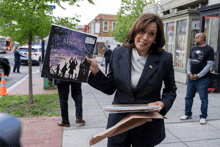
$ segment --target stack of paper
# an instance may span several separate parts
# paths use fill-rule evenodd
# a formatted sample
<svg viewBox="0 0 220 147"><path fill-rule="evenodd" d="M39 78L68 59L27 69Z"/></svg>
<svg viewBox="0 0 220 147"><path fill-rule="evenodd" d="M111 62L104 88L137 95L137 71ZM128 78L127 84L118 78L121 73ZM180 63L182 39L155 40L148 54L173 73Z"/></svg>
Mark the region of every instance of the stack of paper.
<svg viewBox="0 0 220 147"><path fill-rule="evenodd" d="M103 108L105 111L112 112L119 112L117 113L124 112L122 113L127 112L152 112L158 110L162 109L161 108L160 106L149 106L146 104L118 104L116 105L110 105Z"/></svg>

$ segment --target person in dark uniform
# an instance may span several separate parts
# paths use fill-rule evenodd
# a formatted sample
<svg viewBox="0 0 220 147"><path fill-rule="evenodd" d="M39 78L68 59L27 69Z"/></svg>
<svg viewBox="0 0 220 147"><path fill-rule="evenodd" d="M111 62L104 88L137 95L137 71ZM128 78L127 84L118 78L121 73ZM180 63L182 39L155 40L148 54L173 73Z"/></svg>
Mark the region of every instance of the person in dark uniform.
<svg viewBox="0 0 220 147"><path fill-rule="evenodd" d="M81 115L83 114L82 109L82 96L81 83L73 82L64 81L60 80L55 80L56 86L57 84L58 92L59 96L60 104L61 111L62 121L57 122L58 126L61 126L70 127L69 117L68 112L68 103L69 87L71 84L71 96L73 99L75 103L76 112L75 117L76 115L76 119L75 123L80 124L85 124L85 120L82 119L83 116ZM48 85L52 86L52 79L49 79L48 81Z"/></svg>
<svg viewBox="0 0 220 147"><path fill-rule="evenodd" d="M21 63L20 56L24 57L26 57L22 55L18 52L19 50L19 49L17 46L14 51L14 60L15 62L13 70L14 73L17 68L17 73L20 73L20 65Z"/></svg>
<svg viewBox="0 0 220 147"><path fill-rule="evenodd" d="M111 48L110 50L110 45L108 45L108 49L106 50L104 54L105 60L105 74L107 74L107 69L110 59L112 52Z"/></svg>

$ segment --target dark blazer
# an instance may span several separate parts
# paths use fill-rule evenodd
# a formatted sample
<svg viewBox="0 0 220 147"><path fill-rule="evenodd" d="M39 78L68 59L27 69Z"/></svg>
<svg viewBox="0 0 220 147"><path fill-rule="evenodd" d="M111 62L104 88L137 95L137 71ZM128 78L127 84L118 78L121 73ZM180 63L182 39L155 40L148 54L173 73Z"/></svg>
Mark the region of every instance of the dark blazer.
<svg viewBox="0 0 220 147"><path fill-rule="evenodd" d="M111 54L112 54L112 50L111 49L107 49L104 54L105 60L107 62L111 61L110 60Z"/></svg>
<svg viewBox="0 0 220 147"><path fill-rule="evenodd" d="M165 115L170 109L176 97L176 87L174 77L174 73L172 61L172 54L165 51L159 55L148 55L142 74L138 83L134 89L131 88L131 50L126 48L122 46L114 50L110 60L110 66L109 73L107 77L100 71L94 76L92 73L90 73L88 83L95 88L100 90L106 94L110 95L116 91L112 104L146 104L151 102L162 101L166 107L160 111L160 114ZM162 141L165 137L164 120L154 120L138 127L115 136L111 137L115 143L119 143L123 142L127 137L129 133L136 138L143 138L142 141L145 142L149 142L149 144L154 146ZM107 127L108 128L112 127L129 113L110 113L109 115ZM161 89L163 80L165 85L161 97Z"/></svg>
<svg viewBox="0 0 220 147"><path fill-rule="evenodd" d="M24 57L26 56L21 55L15 48L14 53L14 61L16 62L20 62L20 56Z"/></svg>

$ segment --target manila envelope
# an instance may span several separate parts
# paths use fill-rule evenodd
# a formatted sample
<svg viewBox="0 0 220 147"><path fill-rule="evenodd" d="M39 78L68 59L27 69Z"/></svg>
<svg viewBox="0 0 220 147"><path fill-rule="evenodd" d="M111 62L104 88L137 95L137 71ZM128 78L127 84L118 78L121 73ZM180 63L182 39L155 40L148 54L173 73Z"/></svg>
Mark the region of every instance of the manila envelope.
<svg viewBox="0 0 220 147"><path fill-rule="evenodd" d="M161 115L157 112L151 112L146 114L131 113L125 117L115 125L113 127L109 128L106 130L92 137L92 139L90 141L90 146L95 144L99 142L107 137L111 137L129 130L139 126L142 125L147 122L151 122L153 118L154 119L163 119L167 118Z"/></svg>

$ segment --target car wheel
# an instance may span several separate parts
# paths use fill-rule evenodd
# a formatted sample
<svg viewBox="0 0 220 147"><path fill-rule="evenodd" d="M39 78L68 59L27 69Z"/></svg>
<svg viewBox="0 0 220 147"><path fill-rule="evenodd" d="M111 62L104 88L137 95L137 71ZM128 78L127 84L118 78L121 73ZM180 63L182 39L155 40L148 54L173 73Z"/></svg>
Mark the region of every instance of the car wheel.
<svg viewBox="0 0 220 147"><path fill-rule="evenodd" d="M40 65L41 60L41 56L40 58L39 56L38 65Z"/></svg>
<svg viewBox="0 0 220 147"><path fill-rule="evenodd" d="M6 74L5 73L3 66L0 65L0 80L2 76L2 73Z"/></svg>

